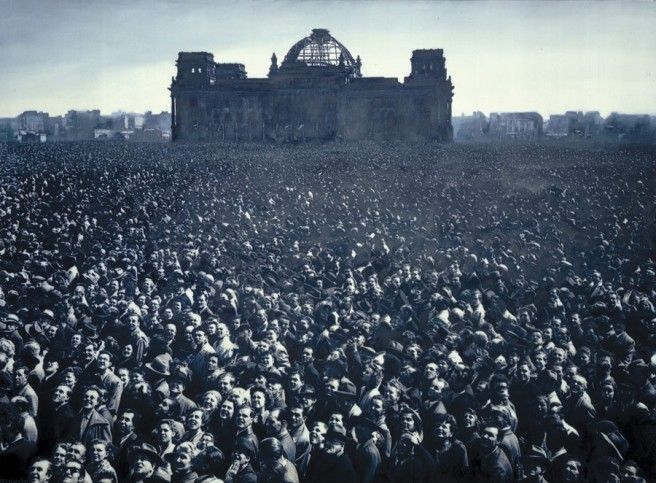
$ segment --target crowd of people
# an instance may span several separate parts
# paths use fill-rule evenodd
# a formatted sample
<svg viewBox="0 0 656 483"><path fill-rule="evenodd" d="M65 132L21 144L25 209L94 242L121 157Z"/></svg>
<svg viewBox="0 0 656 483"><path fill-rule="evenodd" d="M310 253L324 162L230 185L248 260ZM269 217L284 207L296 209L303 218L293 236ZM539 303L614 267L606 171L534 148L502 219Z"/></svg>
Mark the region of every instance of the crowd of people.
<svg viewBox="0 0 656 483"><path fill-rule="evenodd" d="M656 267L653 256L656 149L641 146L349 144L291 146L239 145L210 146L79 143L0 145L0 479L39 482L285 482L639 482L656 480Z"/></svg>

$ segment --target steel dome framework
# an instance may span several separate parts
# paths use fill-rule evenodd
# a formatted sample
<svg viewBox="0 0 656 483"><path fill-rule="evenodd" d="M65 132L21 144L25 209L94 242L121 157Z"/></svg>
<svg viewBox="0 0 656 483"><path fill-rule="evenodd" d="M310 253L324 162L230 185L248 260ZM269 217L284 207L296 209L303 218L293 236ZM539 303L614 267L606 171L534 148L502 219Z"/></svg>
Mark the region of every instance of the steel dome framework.
<svg viewBox="0 0 656 483"><path fill-rule="evenodd" d="M312 34L302 39L292 46L285 57L283 64L287 64L296 62L300 62L312 67L331 66L343 66L347 68L355 70L358 68L358 64L346 47L330 35L329 31L325 29L313 29Z"/></svg>

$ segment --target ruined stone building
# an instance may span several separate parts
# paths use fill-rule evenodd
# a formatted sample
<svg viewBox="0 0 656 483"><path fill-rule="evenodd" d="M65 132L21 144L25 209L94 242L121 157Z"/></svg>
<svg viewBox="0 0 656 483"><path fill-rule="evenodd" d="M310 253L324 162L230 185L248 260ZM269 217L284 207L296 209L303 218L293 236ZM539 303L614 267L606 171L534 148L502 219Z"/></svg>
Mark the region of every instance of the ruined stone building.
<svg viewBox="0 0 656 483"><path fill-rule="evenodd" d="M311 34L293 45L280 65L274 53L267 78L248 78L243 63L216 63L212 54L205 52L180 52L177 61L177 74L170 87L172 108L172 136L174 141L243 141L270 140L280 142L301 142L305 140L351 139L408 140L424 139L446 141L452 140L451 113L453 86L447 74L443 49L416 50L412 53L410 74L401 84L396 78L362 77L360 57L354 58L346 47L336 40L324 29L314 29Z"/></svg>
<svg viewBox="0 0 656 483"><path fill-rule="evenodd" d="M512 113L490 113L489 126L487 135L491 138L504 139L536 140L541 138L543 133L543 118L538 112L514 112Z"/></svg>

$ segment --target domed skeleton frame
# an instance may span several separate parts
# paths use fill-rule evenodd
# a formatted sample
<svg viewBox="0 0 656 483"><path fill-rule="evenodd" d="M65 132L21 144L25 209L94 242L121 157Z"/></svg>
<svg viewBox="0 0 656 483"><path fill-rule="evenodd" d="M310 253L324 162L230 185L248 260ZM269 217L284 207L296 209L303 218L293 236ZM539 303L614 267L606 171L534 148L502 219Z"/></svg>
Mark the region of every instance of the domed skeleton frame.
<svg viewBox="0 0 656 483"><path fill-rule="evenodd" d="M300 62L312 67L333 66L342 66L355 74L359 74L359 62L355 60L346 47L330 35L328 30L322 29L314 29L311 35L302 39L292 46L285 57L283 64Z"/></svg>

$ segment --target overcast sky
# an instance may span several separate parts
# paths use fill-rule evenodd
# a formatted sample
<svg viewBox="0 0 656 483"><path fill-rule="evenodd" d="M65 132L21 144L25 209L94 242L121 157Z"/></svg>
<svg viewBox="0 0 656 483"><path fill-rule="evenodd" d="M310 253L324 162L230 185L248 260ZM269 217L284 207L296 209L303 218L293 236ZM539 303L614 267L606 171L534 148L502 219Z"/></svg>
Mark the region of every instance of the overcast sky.
<svg viewBox="0 0 656 483"><path fill-rule="evenodd" d="M546 114L574 110L599 110L604 116L612 111L656 113L656 1L488 1L343 1L95 0L0 0L0 116L14 116L27 109L45 110L56 116L70 109L100 109L105 113L120 110L140 112L170 110L168 91L178 51L210 51L218 62L244 62L250 77L265 77L274 50L280 60L294 43L317 27L326 28L354 54L362 57L364 76L405 77L413 48L444 48L447 68L455 86L454 115L479 109L483 112L533 110Z"/></svg>

